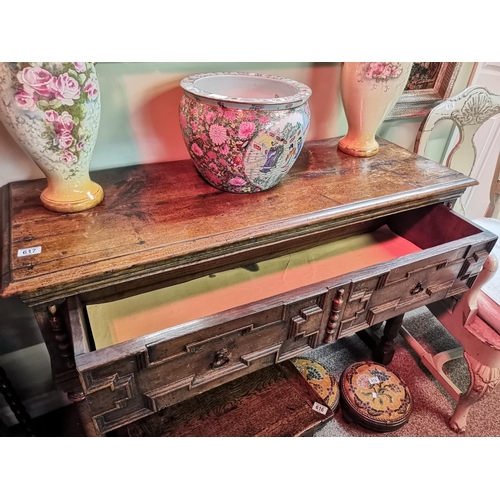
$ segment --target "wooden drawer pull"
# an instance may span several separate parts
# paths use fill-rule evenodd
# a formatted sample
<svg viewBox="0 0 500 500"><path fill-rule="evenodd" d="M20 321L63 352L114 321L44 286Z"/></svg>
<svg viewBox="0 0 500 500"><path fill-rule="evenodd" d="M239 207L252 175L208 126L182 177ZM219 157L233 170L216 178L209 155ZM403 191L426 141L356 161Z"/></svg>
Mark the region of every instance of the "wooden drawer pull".
<svg viewBox="0 0 500 500"><path fill-rule="evenodd" d="M415 295L422 292L424 289L422 282L418 282L411 290L410 293L411 295Z"/></svg>
<svg viewBox="0 0 500 500"><path fill-rule="evenodd" d="M228 356L227 358L226 353L227 355L228 350L225 348L217 352L215 356L215 360L212 364L211 362L211 367L212 369L216 369L221 367L228 363L230 361Z"/></svg>

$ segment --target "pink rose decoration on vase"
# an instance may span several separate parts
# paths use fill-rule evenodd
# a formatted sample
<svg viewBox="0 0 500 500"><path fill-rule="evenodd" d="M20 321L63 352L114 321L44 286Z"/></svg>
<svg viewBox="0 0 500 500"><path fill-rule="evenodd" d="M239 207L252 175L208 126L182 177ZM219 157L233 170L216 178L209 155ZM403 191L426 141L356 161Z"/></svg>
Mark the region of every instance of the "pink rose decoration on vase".
<svg viewBox="0 0 500 500"><path fill-rule="evenodd" d="M56 79L52 80L52 89L54 93L56 98L61 100L61 103L71 106L74 104L74 100L78 99L80 96L80 87L77 81L66 73L61 75Z"/></svg>
<svg viewBox="0 0 500 500"><path fill-rule="evenodd" d="M74 142L74 138L73 137L69 131L65 131L60 134L58 134L58 146L62 149L66 149L70 147L73 143Z"/></svg>
<svg viewBox="0 0 500 500"><path fill-rule="evenodd" d="M64 111L60 116L58 119L57 131L62 132L67 131L71 132L74 126L74 124L73 117L66 111Z"/></svg>
<svg viewBox="0 0 500 500"><path fill-rule="evenodd" d="M85 84L83 89L87 94L90 100L95 100L97 97L99 93L97 82L93 74Z"/></svg>
<svg viewBox="0 0 500 500"><path fill-rule="evenodd" d="M76 162L78 158L72 153L70 151L66 150L65 150L63 154L61 155L61 159L64 163L71 164Z"/></svg>
<svg viewBox="0 0 500 500"><path fill-rule="evenodd" d="M402 67L400 63L386 62L376 62L367 64L364 76L369 79L382 80L386 80L392 78L396 78L400 75L402 71Z"/></svg>
<svg viewBox="0 0 500 500"><path fill-rule="evenodd" d="M53 110L49 110L45 112L45 119L47 122L52 123L57 122L59 119L59 115L57 111Z"/></svg>
<svg viewBox="0 0 500 500"><path fill-rule="evenodd" d="M23 85L26 92L31 93L36 92L42 96L49 97L53 94L52 85L54 78L52 74L43 68L37 67L27 67L17 74L17 80Z"/></svg>
<svg viewBox="0 0 500 500"><path fill-rule="evenodd" d="M402 72L402 67L399 63L398 65L395 65L392 70L391 75L392 78L396 78L399 77Z"/></svg>
<svg viewBox="0 0 500 500"><path fill-rule="evenodd" d="M389 80L397 78L402 74L403 68L402 63L398 62L374 62L372 63L362 63L362 68L357 73L357 82L363 82L365 78L373 81L372 89L376 89L379 83L385 91L388 91L389 87Z"/></svg>
<svg viewBox="0 0 500 500"><path fill-rule="evenodd" d="M86 63L84 62L73 62L74 65L76 70L79 72L84 72L86 69Z"/></svg>
<svg viewBox="0 0 500 500"><path fill-rule="evenodd" d="M15 99L18 105L22 108L26 110L32 110L36 109L36 104L37 100L36 96L30 93L23 89L20 89L15 95Z"/></svg>

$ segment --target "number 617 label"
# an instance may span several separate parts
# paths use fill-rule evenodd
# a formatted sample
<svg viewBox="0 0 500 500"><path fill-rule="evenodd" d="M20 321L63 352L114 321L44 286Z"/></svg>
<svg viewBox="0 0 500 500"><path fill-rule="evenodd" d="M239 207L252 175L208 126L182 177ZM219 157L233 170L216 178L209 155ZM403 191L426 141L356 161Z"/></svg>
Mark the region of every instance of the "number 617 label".
<svg viewBox="0 0 500 500"><path fill-rule="evenodd" d="M34 247L28 248L18 250L17 255L18 257L22 257L31 255L40 254L42 250L42 246L38 246Z"/></svg>

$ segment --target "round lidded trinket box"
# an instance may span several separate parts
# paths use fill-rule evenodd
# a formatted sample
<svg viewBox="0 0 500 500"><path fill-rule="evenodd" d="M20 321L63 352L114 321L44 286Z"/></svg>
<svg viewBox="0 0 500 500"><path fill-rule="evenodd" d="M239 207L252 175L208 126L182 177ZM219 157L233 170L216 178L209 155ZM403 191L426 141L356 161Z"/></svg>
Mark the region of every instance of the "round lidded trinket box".
<svg viewBox="0 0 500 500"><path fill-rule="evenodd" d="M321 364L306 358L296 358L292 360L295 367L309 384L325 402L328 407L335 412L337 411L340 397L340 393L339 386L333 374Z"/></svg>
<svg viewBox="0 0 500 500"><path fill-rule="evenodd" d="M387 432L397 430L407 422L413 410L413 400L408 387L398 376L383 365L372 362L358 362L348 367L341 376L340 385L341 408L344 416L348 421L352 421L368 429L379 432Z"/></svg>
<svg viewBox="0 0 500 500"><path fill-rule="evenodd" d="M310 121L310 110L307 101L312 93L309 87L293 80L275 76L251 73L219 72L194 75L183 79L181 83L184 93L180 103L179 118L182 134L190 155L198 171L209 184L221 190L237 193L252 193L267 190L279 183L292 167L304 144Z"/></svg>

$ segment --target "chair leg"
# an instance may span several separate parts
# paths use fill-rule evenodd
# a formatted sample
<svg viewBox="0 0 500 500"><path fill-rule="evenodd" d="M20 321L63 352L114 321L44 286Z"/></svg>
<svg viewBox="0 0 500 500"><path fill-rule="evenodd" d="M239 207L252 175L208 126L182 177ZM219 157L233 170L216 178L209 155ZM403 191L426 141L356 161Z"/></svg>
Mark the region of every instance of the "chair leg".
<svg viewBox="0 0 500 500"><path fill-rule="evenodd" d="M462 357L463 353L463 348L457 348L435 354L434 355L424 349L424 347L411 335L405 327L401 327L400 334L419 356L422 363L438 381L456 402L459 400L461 393L459 389L443 371L443 365L447 362Z"/></svg>
<svg viewBox="0 0 500 500"><path fill-rule="evenodd" d="M483 365L475 359L470 356L467 352L464 352L464 356L468 364L471 380L471 382L467 392L460 397L455 411L450 420L449 425L452 430L458 433L464 433L466 428L468 413L472 405L482 398L486 394L494 389L500 381L500 368L494 368Z"/></svg>

